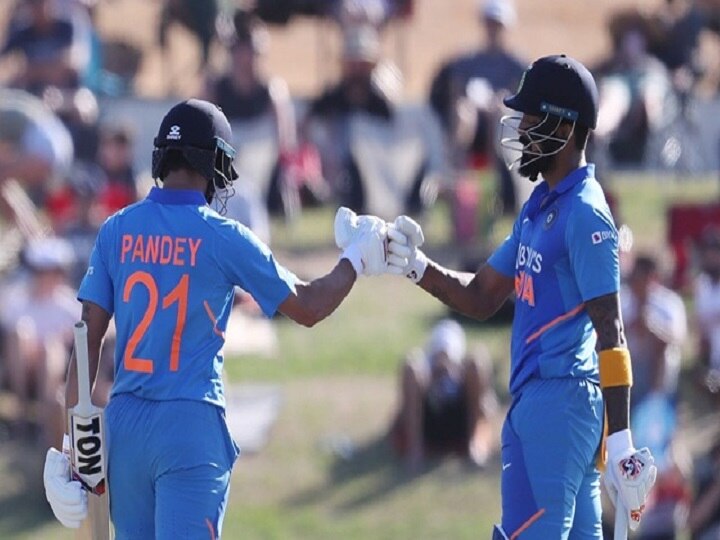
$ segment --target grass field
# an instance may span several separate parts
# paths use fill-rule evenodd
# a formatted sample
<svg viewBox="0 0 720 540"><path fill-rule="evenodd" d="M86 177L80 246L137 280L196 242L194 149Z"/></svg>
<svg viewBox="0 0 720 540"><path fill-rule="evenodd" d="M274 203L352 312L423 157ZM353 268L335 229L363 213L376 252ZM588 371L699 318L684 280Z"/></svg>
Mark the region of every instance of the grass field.
<svg viewBox="0 0 720 540"><path fill-rule="evenodd" d="M495 460L486 471L473 470L457 459L431 465L420 476L409 476L394 458L383 437L396 403L396 372L400 356L410 346L421 343L431 323L447 312L437 303L400 278L362 279L338 312L311 331L278 319L279 352L277 357L228 358L227 369L230 381L269 382L282 387L283 404L268 445L259 454L241 457L236 466L223 538L249 540L294 539L313 540L416 539L420 540L486 538L499 513L499 467ZM43 452L2 441L0 448L0 539L72 539L72 535L55 524L43 497L41 479ZM610 184L620 197L623 219L633 228L638 246L662 249L665 232L664 215L667 202L682 200L706 201L719 198L717 181L682 181L620 176ZM305 214L292 232L279 223L274 224L274 243L278 258L302 275L317 275L331 268L337 256L331 242L332 210L315 210ZM501 392L507 382L508 327L470 325L468 329L471 342L486 341L498 366L496 384ZM438 227L431 235L436 243L444 241L443 209L430 221ZM498 235L508 228L505 222L498 227Z"/></svg>

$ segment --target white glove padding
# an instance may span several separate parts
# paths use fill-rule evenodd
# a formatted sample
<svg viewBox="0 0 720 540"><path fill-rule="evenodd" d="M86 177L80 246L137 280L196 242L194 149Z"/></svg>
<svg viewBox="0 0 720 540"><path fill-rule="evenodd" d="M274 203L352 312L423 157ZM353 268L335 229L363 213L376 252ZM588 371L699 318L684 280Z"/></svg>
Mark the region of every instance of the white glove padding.
<svg viewBox="0 0 720 540"><path fill-rule="evenodd" d="M79 528L82 522L87 517L87 494L79 482L70 480L70 463L68 457L63 453L54 448L50 448L47 453L44 468L43 478L46 498L50 505L55 516L62 525L69 528Z"/></svg>
<svg viewBox="0 0 720 540"><path fill-rule="evenodd" d="M375 216L369 215L358 216L350 209L342 207L337 210L335 220L335 238L337 246L345 250L340 257L349 260L358 275L378 275L384 273L387 269L387 233L388 227L385 221Z"/></svg>
<svg viewBox="0 0 720 540"><path fill-rule="evenodd" d="M657 471L652 454L647 447L638 450L633 447L630 431L626 429L612 434L607 438L608 459L607 468L603 478L609 497L614 504L617 499L622 503L623 510L628 512L628 523L631 530L636 530L639 526L649 493L656 480Z"/></svg>
<svg viewBox="0 0 720 540"><path fill-rule="evenodd" d="M395 222L388 228L388 273L405 275L415 283L421 280L427 267L428 262L427 258L422 251L418 249L424 242L424 236L420 225L410 217L402 215L396 218Z"/></svg>
<svg viewBox="0 0 720 540"><path fill-rule="evenodd" d="M359 235L376 227L387 224L383 219L373 215L358 215L352 210L346 207L341 207L337 210L334 222L334 234L337 247L341 249L346 249Z"/></svg>

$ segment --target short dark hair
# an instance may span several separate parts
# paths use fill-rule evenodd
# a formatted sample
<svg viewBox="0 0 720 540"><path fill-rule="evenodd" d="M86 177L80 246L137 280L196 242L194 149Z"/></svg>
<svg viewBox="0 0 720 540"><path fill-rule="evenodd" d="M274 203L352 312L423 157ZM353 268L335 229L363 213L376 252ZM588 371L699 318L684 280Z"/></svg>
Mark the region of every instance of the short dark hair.
<svg viewBox="0 0 720 540"><path fill-rule="evenodd" d="M163 157L162 167L158 176L163 181L170 172L178 170L186 170L196 172L196 168L192 166L183 153L181 149L173 148L166 148Z"/></svg>

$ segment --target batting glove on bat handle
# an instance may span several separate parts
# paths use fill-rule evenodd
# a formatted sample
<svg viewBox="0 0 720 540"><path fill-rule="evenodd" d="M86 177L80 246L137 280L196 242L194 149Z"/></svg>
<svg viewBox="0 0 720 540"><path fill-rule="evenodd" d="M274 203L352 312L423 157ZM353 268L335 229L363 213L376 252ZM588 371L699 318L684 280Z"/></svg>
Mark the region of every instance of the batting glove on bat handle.
<svg viewBox="0 0 720 540"><path fill-rule="evenodd" d="M628 523L631 530L635 531L639 526L649 493L656 480L657 471L652 454L648 448L635 449L633 445L630 431L626 429L612 434L607 439L608 461L604 479L610 498L613 502L618 498L628 513Z"/></svg>
<svg viewBox="0 0 720 540"><path fill-rule="evenodd" d="M44 467L43 478L46 498L55 516L62 525L69 528L79 528L82 522L87 516L87 494L79 482L70 480L70 461L66 455L54 448L50 448L47 453Z"/></svg>

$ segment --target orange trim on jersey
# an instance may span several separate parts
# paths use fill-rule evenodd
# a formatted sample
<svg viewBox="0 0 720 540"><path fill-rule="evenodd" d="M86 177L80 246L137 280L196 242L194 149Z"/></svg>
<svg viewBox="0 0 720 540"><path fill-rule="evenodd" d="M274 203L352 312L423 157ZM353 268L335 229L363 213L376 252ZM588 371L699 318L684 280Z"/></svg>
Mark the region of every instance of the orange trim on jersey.
<svg viewBox="0 0 720 540"><path fill-rule="evenodd" d="M545 509L541 508L527 520L511 535L509 540L513 540L517 539L519 535L530 527L534 523L545 513Z"/></svg>
<svg viewBox="0 0 720 540"><path fill-rule="evenodd" d="M541 335L552 327L572 317L581 311L584 307L584 303L582 303L568 312L557 317L544 325L526 339L526 344L530 343L536 339Z"/></svg>
<svg viewBox="0 0 720 540"><path fill-rule="evenodd" d="M213 525L208 517L207 519L206 517L205 522L208 528L210 535L210 540L214 540L217 538L216 537Z"/></svg>
<svg viewBox="0 0 720 540"><path fill-rule="evenodd" d="M203 303L207 314L213 325L213 329L214 333L224 339L225 339L224 332L220 331L217 327L217 320L208 302L205 300Z"/></svg>

